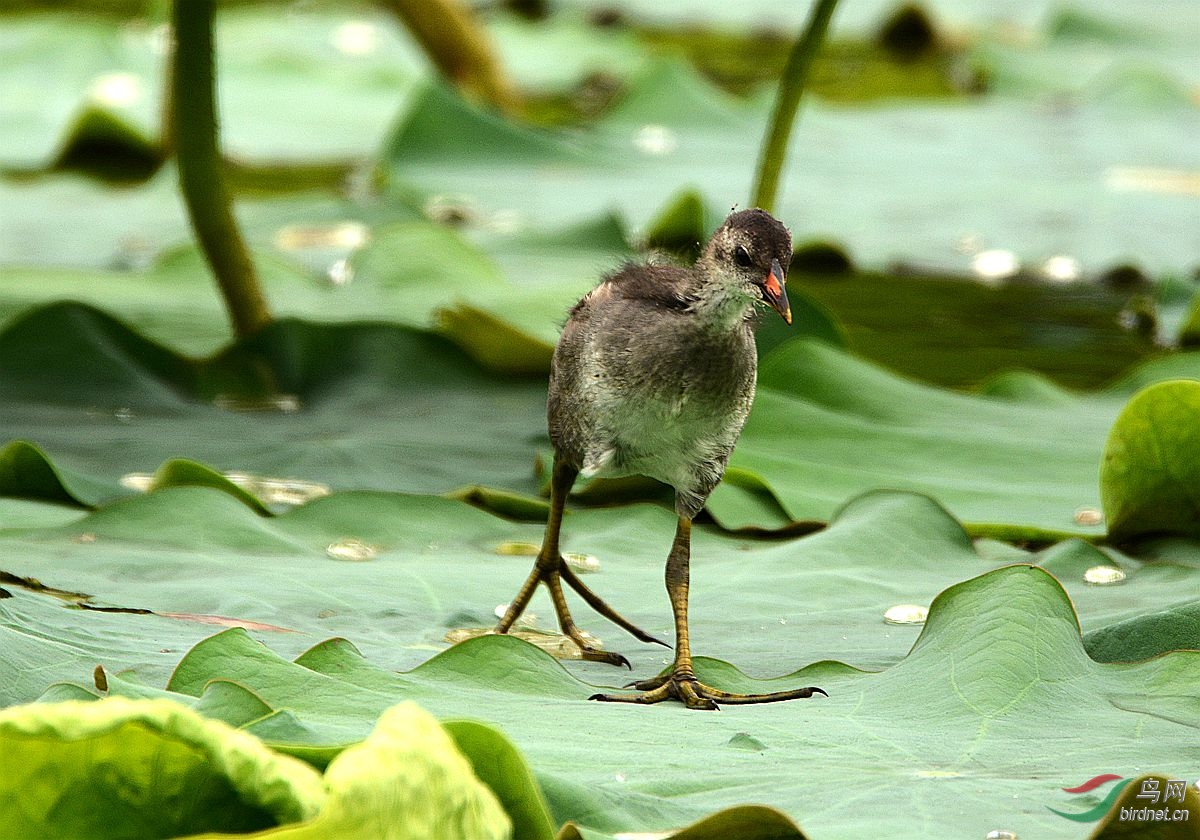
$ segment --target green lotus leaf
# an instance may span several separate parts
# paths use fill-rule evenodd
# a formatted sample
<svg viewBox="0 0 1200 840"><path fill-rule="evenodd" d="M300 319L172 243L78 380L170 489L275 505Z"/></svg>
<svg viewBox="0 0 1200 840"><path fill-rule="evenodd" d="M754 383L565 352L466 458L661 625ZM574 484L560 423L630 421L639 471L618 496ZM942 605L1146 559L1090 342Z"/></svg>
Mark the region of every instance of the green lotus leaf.
<svg viewBox="0 0 1200 840"><path fill-rule="evenodd" d="M225 476L202 464L184 459L176 459L163 464L153 475L148 489L155 490L168 487L189 486L201 486L214 488L230 495L258 513L268 516L270 512L263 501L245 489L235 484Z"/></svg>
<svg viewBox="0 0 1200 840"><path fill-rule="evenodd" d="M1142 390L1131 399L1114 423L1105 448L1100 480L1103 504L1111 538L1118 541L1156 534L1200 535L1200 381L1181 380L1162 382Z"/></svg>
<svg viewBox="0 0 1200 840"><path fill-rule="evenodd" d="M752 805L727 808L676 832L655 834L665 840L719 840L734 837L744 840L807 840L807 836L784 814L768 807ZM567 823L557 836L557 840L589 840L609 835L580 828L572 823Z"/></svg>
<svg viewBox="0 0 1200 840"><path fill-rule="evenodd" d="M218 721L209 720L172 701L111 698L96 702L40 703L0 710L0 799L4 804L6 832L15 837L170 837L209 831L244 833L311 818L326 804L326 791L318 773L300 761L269 751L259 740Z"/></svg>
<svg viewBox="0 0 1200 840"><path fill-rule="evenodd" d="M693 190L684 190L667 201L657 217L648 227L645 237L647 244L694 260L698 256L703 243L722 221L708 207L699 193Z"/></svg>
<svg viewBox="0 0 1200 840"><path fill-rule="evenodd" d="M1200 355L1184 354L1141 366L1129 379L1103 393L1047 400L1045 387L981 396L946 391L904 379L816 341L786 343L761 361L756 402L729 464L771 491L791 520L825 520L845 498L880 487L929 493L978 532L1051 541L1070 535L1100 536L1098 517L1077 517L1078 511L1100 510L1101 490L1097 482L1106 433L1137 385L1183 376L1200 377ZM772 524L743 517L755 515L744 499L718 491L709 501L709 509L724 526L734 528ZM1174 415L1171 434L1184 440L1198 426ZM1182 462L1172 469L1186 469L1187 456L1181 453ZM1117 510L1105 504L1110 517Z"/></svg>
<svg viewBox="0 0 1200 840"><path fill-rule="evenodd" d="M62 158L75 141L90 139L129 144L129 148L151 149L156 143L162 57L153 53L151 38L122 38L118 27L95 16L36 13L10 16L0 41L0 50L7 70L0 84L0 158L5 168L29 171L45 168Z"/></svg>
<svg viewBox="0 0 1200 840"><path fill-rule="evenodd" d="M1190 244L1169 236L1189 207L1136 170L1128 172L1129 187L1115 193L1102 185L1127 173L1118 163L1145 155L1144 111L1115 96L1098 95L1082 107L1107 129L1080 134L1070 175L1057 167L1041 141L1055 116L1031 111L1022 98L985 98L963 105L892 103L863 110L819 102L809 103L785 175L778 214L801 240L819 238L846 243L858 264L880 268L900 256L964 275L971 272L971 258L952 251L951 243L964 229L1012 254L1036 274L1047 255L1066 255L1088 266L1107 267L1128 261L1130 248L1151 274L1186 271L1195 259ZM410 203L413 196L461 195L483 218L519 216L538 228L573 223L616 208L635 232L647 229L658 216L665 198L693 189L714 207L727 208L749 195L754 157L769 117L770 97L734 101L677 60L649 63L600 121L582 131L534 132L500 121L435 87L424 89L385 142L381 153L390 195ZM995 211L1004 201L981 201L980 196L999 196L1027 177L1042 188L1017 215ZM1178 100L1162 104L1166 133L1185 149L1190 121L1188 105ZM999 138L1031 151L1017 170L980 165L980 160L996 160ZM1053 232L1037 220L1050 207L1086 205L1104 213L1072 212ZM895 196L920 192L923 201L894 213ZM880 138L897 138L886 155L879 154ZM1189 163L1172 152L1175 168L1185 172ZM1081 183L1099 190L1085 198ZM959 140L948 146L942 140L949 135ZM851 172L855 189L845 188Z"/></svg>
<svg viewBox="0 0 1200 840"><path fill-rule="evenodd" d="M372 660L394 669L411 669L445 646L443 638L451 629L491 626L495 607L510 600L533 561L513 551L540 544L542 524L502 520L457 500L373 492L335 493L269 519L224 493L202 487L173 487L110 504L80 519L0 532L0 569L14 578L0 584L14 595L0 602L0 653L12 676L0 689L0 703L33 700L52 682L75 678L101 664L114 676L132 668L144 685L163 685L182 654L218 628L246 627L292 657L330 635L349 638ZM696 529L692 589L694 649L766 673L796 670L798 655L880 669L901 659L920 625L887 625L882 616L893 605L923 605L954 582L1004 563L1038 561L1063 580L1090 631L1147 613L1147 605L1171 605L1195 579L1196 549L1176 545L1162 560L1110 556L1081 541L1068 542L1035 556L1009 546L977 549L956 521L928 497L873 492L842 508L831 527L802 539L764 540L753 534L727 534L711 527ZM564 550L594 556L601 566L589 584L629 618L661 638L670 638L671 626L661 576L675 521L669 509L638 504L614 509L570 509L564 521ZM578 621L647 674L662 668L663 652L634 642L584 609ZM1087 569L1118 565L1127 579L1118 587L1088 584ZM554 627L551 603L540 593L531 608L542 628ZM21 583L22 579L77 594L65 599ZM94 605L142 612L79 611L80 597ZM362 738L366 733L353 727L341 737Z"/></svg>
<svg viewBox="0 0 1200 840"><path fill-rule="evenodd" d="M1163 353L1153 336L1128 327L1131 290L1102 283L1013 282L997 284L981 283L969 276L947 277L917 266L904 271L857 270L839 274L817 273L795 264L789 277L789 293L794 288L837 318L845 337L843 346L904 376L957 388L1000 394L1013 377L1025 378L1026 391L1037 380L1028 377L1028 370L1043 371L1054 379L1037 387L1051 400L1055 389L1103 389L1132 366ZM1161 320L1174 305L1160 299L1153 308ZM1171 341L1169 324L1162 324L1164 340Z"/></svg>
<svg viewBox="0 0 1200 840"><path fill-rule="evenodd" d="M1135 766L1185 774L1180 762L1196 739L1197 654L1176 650L1136 664L1101 664L1088 657L1079 634L1145 614L1147 604L1172 602L1194 574L1187 543L1174 546L1175 563L1109 554L1076 539L1035 555L997 544L978 546L936 502L911 494L873 493L845 507L827 529L800 539L766 540L696 528L691 591L692 641L701 678L723 688L752 692L819 684L831 698L698 715L677 707L625 708L587 702L591 692L625 680L600 663L560 663L516 637L486 635L447 649L442 637L451 628L489 626L494 605L510 598L532 562L501 547L539 541L540 524L503 521L452 499L341 492L272 518L263 518L221 491L176 486L114 504L58 528L0 532L0 554L13 572L90 594L94 603L153 608L153 614L78 611L49 595L5 583L13 597L0 601L0 657L10 678L3 697L29 700L55 680L79 681L103 663L110 693L145 696L149 686L239 725L277 749L323 766L369 735L378 716L404 698L449 721L470 718L506 734L533 769L556 827L573 820L586 838L632 831L673 832L726 809L757 801L782 811L810 837L864 836L895 828L895 811L854 810L864 767L897 803L937 802L917 828L925 837L959 834L963 800L975 820L1040 836L1070 838L1073 824L1042 808L1070 809L1061 789L1106 771L1133 776ZM616 509L572 509L564 522L565 549L599 558L588 584L649 632L670 637L670 614L661 591L662 565L674 526L671 511L640 504ZM670 653L632 641L577 605L579 623L630 658L636 678L657 673ZM506 793L494 780L521 774L486 770L487 741L458 745L515 819L519 801L537 825L538 795L523 781ZM336 561L325 548L350 536L376 551L363 562ZM1128 576L1121 586L1087 584L1086 569L1119 563ZM890 607L930 605L925 626L884 621ZM293 631L226 629L166 613L287 627ZM531 608L543 628L554 625L548 599L540 593ZM1013 812L1014 795L1031 807Z"/></svg>
<svg viewBox="0 0 1200 840"><path fill-rule="evenodd" d="M532 338L486 310L462 303L439 311L439 331L451 338L472 358L487 368L509 375L543 375L549 368L554 349L554 344ZM557 311L557 298L552 307Z"/></svg>
<svg viewBox="0 0 1200 840"><path fill-rule="evenodd" d="M1188 601L1160 610L1139 615L1095 629L1083 637L1090 657L1101 662L1139 661L1173 650L1200 649L1200 602Z"/></svg>
<svg viewBox="0 0 1200 840"><path fill-rule="evenodd" d="M27 439L50 452L71 496L88 505L130 494L119 480L129 473L151 473L164 462L180 459L200 462L220 472L238 472L262 478L304 481L330 487L409 488L442 493L481 483L532 495L538 489L532 466L545 431L545 382L491 378L447 340L418 331L375 324L317 326L284 320L210 360L197 363L126 330L105 314L75 304L60 304L28 314L0 334L0 386L9 397L0 404L0 419L7 434ZM21 472L20 487L8 481L0 486L7 495L26 496L47 491L33 473Z"/></svg>
<svg viewBox="0 0 1200 840"><path fill-rule="evenodd" d="M435 326L434 312L469 293L507 285L494 261L449 228L421 220L392 221L371 227L360 221L358 213L300 205L292 211L290 225L277 221L275 213L249 232L253 240L263 240L254 255L264 291L278 317L305 317L335 322L380 321L427 329ZM166 250L142 271L123 271L27 267L5 268L0 278L5 289L0 311L20 315L32 304L64 299L112 308L156 341L167 341L189 353L212 354L228 341L228 319L202 256L193 245Z"/></svg>
<svg viewBox="0 0 1200 840"><path fill-rule="evenodd" d="M510 837L510 821L489 788L476 778L471 765L438 722L411 702L387 708L365 740L340 752L321 776L303 762L271 751L252 735L198 714L172 699L134 699L112 696L93 702L44 702L0 710L0 801L5 802L6 828L16 836L70 837L100 834L117 837L236 836L258 830L263 837L302 838L385 836L413 840L450 838L485 840ZM463 723L463 738L486 746L508 769L519 771L524 766L504 739L485 727ZM526 824L538 816L536 799L521 812ZM199 704L196 709L210 715L230 708ZM487 760L477 745L478 762ZM519 781L507 785L510 795Z"/></svg>
<svg viewBox="0 0 1200 840"><path fill-rule="evenodd" d="M470 761L473 772L495 795L512 821L514 837L536 840L549 840L554 834L553 826L543 797L532 770L516 747L496 729L474 721L464 720L447 720L442 725L464 756Z"/></svg>
<svg viewBox="0 0 1200 840"><path fill-rule="evenodd" d="M508 840L513 826L490 789L475 777L471 765L436 720L413 703L401 703L383 712L368 739L341 752L326 768L324 780L330 792L324 807L316 820L266 835L291 840L316 840L322 838L386 837L401 840Z"/></svg>
<svg viewBox="0 0 1200 840"><path fill-rule="evenodd" d="M470 105L442 82L426 84L384 147L384 155L400 174L414 165L451 161L457 166L471 167L484 172L502 161L511 165L543 165L572 162L580 158L581 152L577 145L553 134L524 127L507 121L503 117Z"/></svg>
<svg viewBox="0 0 1200 840"><path fill-rule="evenodd" d="M68 489L67 483L80 482L79 478L65 478L59 469L54 466L39 447L26 441L14 440L0 449L0 495L25 499L35 499L63 504L77 505L86 503ZM97 491L92 483L83 478L83 494L86 498Z"/></svg>
<svg viewBox="0 0 1200 840"><path fill-rule="evenodd" d="M698 715L676 707L615 707L585 701L593 686L574 679L546 654L514 638L493 635L462 643L405 675L391 672L363 658L344 642L328 641L293 664L236 630L206 640L185 657L172 689L191 691L213 679L235 679L315 733L344 734L350 721L365 730L397 695L413 698L442 718L471 714L503 729L534 765L553 814L575 823L580 837L609 837L634 830L705 839L740 830L752 815L735 807L749 801L763 802L788 816L764 820L782 836L843 837L870 835L896 825L894 812L853 808L864 771L898 803L942 803L902 822L925 836L950 836L968 823L949 803L969 801L970 822L1054 838L1077 837L1077 825L1050 810L1071 811L1074 802L1059 789L1102 773L1152 765L1167 778L1186 778L1186 748L1200 742L1193 709L1179 702L1200 688L1200 653L1177 651L1137 665L1104 665L1086 656L1070 601L1057 581L1043 569L1015 564L948 587L931 602L928 621L905 659L877 674L823 662L771 679L752 677L723 662L702 657L696 662L699 678L733 691L764 691L817 682L831 694L827 699ZM572 737L564 740L550 720L571 728ZM750 752L736 745L751 738L761 746ZM1012 799L1029 800L1030 807L1013 811ZM592 681L609 672L590 671Z"/></svg>
<svg viewBox="0 0 1200 840"><path fill-rule="evenodd" d="M53 456L59 475L87 479L67 482L75 498L90 505L129 493L118 481L129 472L151 472L165 461L183 458L228 471L342 487L444 492L481 485L532 496L539 488L532 464L545 448L544 381L492 378L444 340L407 329L369 324L319 326L284 320L208 361L196 362L148 340L94 309L63 304L32 312L0 333L0 383L14 398L0 405L7 433L31 441ZM712 495L709 510L726 528L780 528L794 521L826 521L848 498L881 486L930 493L982 532L1014 538L1101 535L1103 527L1075 517L1078 510L1100 507L1096 478L1104 437L1133 389L1166 379L1200 376L1196 354L1178 354L1134 370L1125 381L1100 394L1046 398L1046 387L977 396L947 392L897 377L827 346L802 338L780 345L762 359L756 404L731 462L731 484ZM616 493L580 486L591 501L612 501ZM183 439L176 434L185 416L191 432ZM290 447L265 446L284 435ZM56 384L52 397L40 397L49 382ZM444 444L449 429L455 430L453 448ZM222 408L197 403L215 399Z"/></svg>

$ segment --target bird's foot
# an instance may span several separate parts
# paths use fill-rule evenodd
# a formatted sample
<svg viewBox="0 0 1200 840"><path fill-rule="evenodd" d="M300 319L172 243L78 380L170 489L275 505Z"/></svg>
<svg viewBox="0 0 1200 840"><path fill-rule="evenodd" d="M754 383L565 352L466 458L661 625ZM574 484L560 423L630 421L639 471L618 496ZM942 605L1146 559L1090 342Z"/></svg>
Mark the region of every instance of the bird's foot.
<svg viewBox="0 0 1200 840"><path fill-rule="evenodd" d="M598 648L591 639L578 628L572 617L563 593L563 583L578 593L590 607L640 640L669 647L666 643L650 635L623 617L580 581L561 556L554 560L541 555L522 588L496 627L494 632L503 634L508 632L525 609L538 585L545 585L551 597L562 633L578 646L581 659L631 668L629 661L623 655Z"/></svg>
<svg viewBox="0 0 1200 840"><path fill-rule="evenodd" d="M580 580L567 564L565 559L560 558L558 573L563 581L572 589L594 610L603 617L620 627L640 641L659 645L670 648L669 644L653 636L626 619L598 596ZM622 663L628 665L627 661Z"/></svg>
<svg viewBox="0 0 1200 840"><path fill-rule="evenodd" d="M632 666L626 657L618 653L603 650L595 646L575 625L569 617L564 621L560 621L562 632L579 648L580 658L589 661L601 662L626 668L632 671Z"/></svg>
<svg viewBox="0 0 1200 840"><path fill-rule="evenodd" d="M670 700L681 701L688 709L707 710L719 710L719 704L758 704L808 698L816 694L828 696L824 690L817 687L807 687L784 691L762 694L740 694L728 692L708 686L690 674L671 673L631 683L625 687L635 689L639 693L621 694L594 694L588 699L606 702L632 703L645 705Z"/></svg>

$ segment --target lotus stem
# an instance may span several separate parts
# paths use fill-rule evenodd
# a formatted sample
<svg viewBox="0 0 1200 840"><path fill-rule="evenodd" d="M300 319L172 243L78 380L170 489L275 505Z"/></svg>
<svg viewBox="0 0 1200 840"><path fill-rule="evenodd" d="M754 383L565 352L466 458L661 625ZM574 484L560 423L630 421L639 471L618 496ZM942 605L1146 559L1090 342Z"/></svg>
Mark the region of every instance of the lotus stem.
<svg viewBox="0 0 1200 840"><path fill-rule="evenodd" d="M169 109L181 189L191 225L223 298L236 336L242 338L254 333L272 320L251 257L233 216L230 198L222 176L217 131L213 30L215 0L174 0L172 15L174 38L170 71Z"/></svg>
<svg viewBox="0 0 1200 840"><path fill-rule="evenodd" d="M455 0L382 0L382 5L390 10L401 20L443 77L467 94L506 115L516 113L519 99L511 82L506 76L489 40L468 9Z"/></svg>
<svg viewBox="0 0 1200 840"><path fill-rule="evenodd" d="M781 78L775 106L760 155L753 192L752 205L773 212L790 135L807 82L813 60L825 37L837 0L817 0L802 35L791 50Z"/></svg>

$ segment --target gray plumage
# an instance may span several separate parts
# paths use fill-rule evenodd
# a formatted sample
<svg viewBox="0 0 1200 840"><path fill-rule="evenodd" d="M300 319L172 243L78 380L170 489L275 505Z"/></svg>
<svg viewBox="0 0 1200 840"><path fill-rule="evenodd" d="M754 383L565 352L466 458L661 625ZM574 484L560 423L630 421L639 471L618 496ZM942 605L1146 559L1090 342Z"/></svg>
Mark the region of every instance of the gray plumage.
<svg viewBox="0 0 1200 840"><path fill-rule="evenodd" d="M765 302L791 324L783 270L791 255L790 235L780 223L761 209L733 213L711 238L692 269L654 265L629 265L607 277L572 309L554 356L549 390L549 426L555 454L546 531L531 572L497 624L495 633L508 633L542 584L548 589L562 633L573 641L583 659L631 667L625 656L605 650L576 626L565 597L565 584L597 612L642 641L666 644L622 616L579 579L560 552L560 533L567 496L578 475L641 473L675 487L678 521L663 575L675 622L674 660L669 671L627 685L635 693L596 693L591 700L643 704L677 700L690 709L715 710L722 704L759 704L806 698L825 691L812 686L762 694L737 694L701 683L694 671L688 624L692 522L722 475L754 398L757 358L753 334L756 302Z"/></svg>
<svg viewBox="0 0 1200 840"><path fill-rule="evenodd" d="M608 276L573 308L554 355L548 403L549 429L557 457L587 476L638 474L649 476L676 488L676 512L690 519L697 514L720 479L749 412L754 395L757 358L753 334L756 303L767 302L790 322L781 270L791 258L791 238L784 225L762 210L747 210L732 214L707 243L693 269L662 265L628 265Z"/></svg>

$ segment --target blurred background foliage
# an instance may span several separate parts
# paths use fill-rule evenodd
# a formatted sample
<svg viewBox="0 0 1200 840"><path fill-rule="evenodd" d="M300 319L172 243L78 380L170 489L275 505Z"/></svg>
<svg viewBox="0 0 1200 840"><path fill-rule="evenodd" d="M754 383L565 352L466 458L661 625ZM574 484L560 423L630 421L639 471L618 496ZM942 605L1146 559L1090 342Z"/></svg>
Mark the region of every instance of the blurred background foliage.
<svg viewBox="0 0 1200 840"><path fill-rule="evenodd" d="M1100 12L1031 1L999 13L986 4L844 4L812 70L811 92L785 168L780 208L801 249L792 282L841 322L850 347L901 371L962 387L1011 366L1042 370L1066 385L1088 386L1111 380L1131 363L1188 339L1196 270L1197 64L1186 33L1193 11L1186 2L1160 4L1150 16L1131 3ZM239 218L264 273L296 271L274 304L285 315L291 300L350 277L354 261L371 262L389 283L415 255L370 259L392 223L429 219L483 252L508 282L554 297L550 312L621 255L648 244L687 254L731 204L746 202L773 88L805 10L761 5L598 3L481 4L465 20L512 123L496 122L468 72L436 58L436 38L415 39L403 25L405 4L221 3L217 23L222 148ZM94 268L125 275L156 271L189 243L162 128L167 9L164 4L33 4L12 7L4 17L0 136L0 265L8 265L0 310L11 314L31 302L23 268L89 291L112 278L66 276L62 270ZM596 224L611 213L622 232L618 257L592 259L573 272L506 255L525 238L545 236L546 251L570 260L578 242L559 237L564 226ZM440 67L459 81L483 112L429 88ZM379 315L415 321L438 306L396 299ZM355 294L326 288L320 306L335 314ZM218 333L180 339L188 350L215 350ZM438 283L414 295L439 301ZM180 317L202 321L203 306Z"/></svg>
<svg viewBox="0 0 1200 840"><path fill-rule="evenodd" d="M830 699L683 722L684 714L622 719L633 738L612 739L612 711L583 699L614 675L593 663L559 664L511 637L448 643L484 626L524 573L543 518L545 377L564 312L602 273L633 257L689 258L731 206L747 204L777 82L810 6L761 0L217 4L215 57L221 160L199 182L225 184L271 317L237 337L188 224L171 119L168 3L9 2L0 17L0 444L0 703L167 696L320 766L366 735L382 709L413 695L444 720L467 715L503 727L533 767L480 775L530 837L612 837L623 831L662 831L713 815L687 836L802 836L908 836L920 812L922 836L1080 837L1084 829L1045 810L1061 786L1103 771L1180 773L1196 730L1197 440L1200 224L1200 73L1193 0L1109 3L843 0L812 71L775 207L798 246L788 277L796 325L763 324L758 402L697 538L694 638L713 677L734 688L766 686L722 660L830 688ZM636 480L580 484L566 541L637 621L656 633L670 630L657 590L670 515L660 486ZM467 756L493 755L504 737L447 726ZM640 677L663 666L661 653L623 645ZM864 765L888 796L887 807L862 808ZM547 627L527 636L569 657ZM762 799L786 813L770 816L738 806ZM29 801L19 785L0 786L0 801Z"/></svg>

